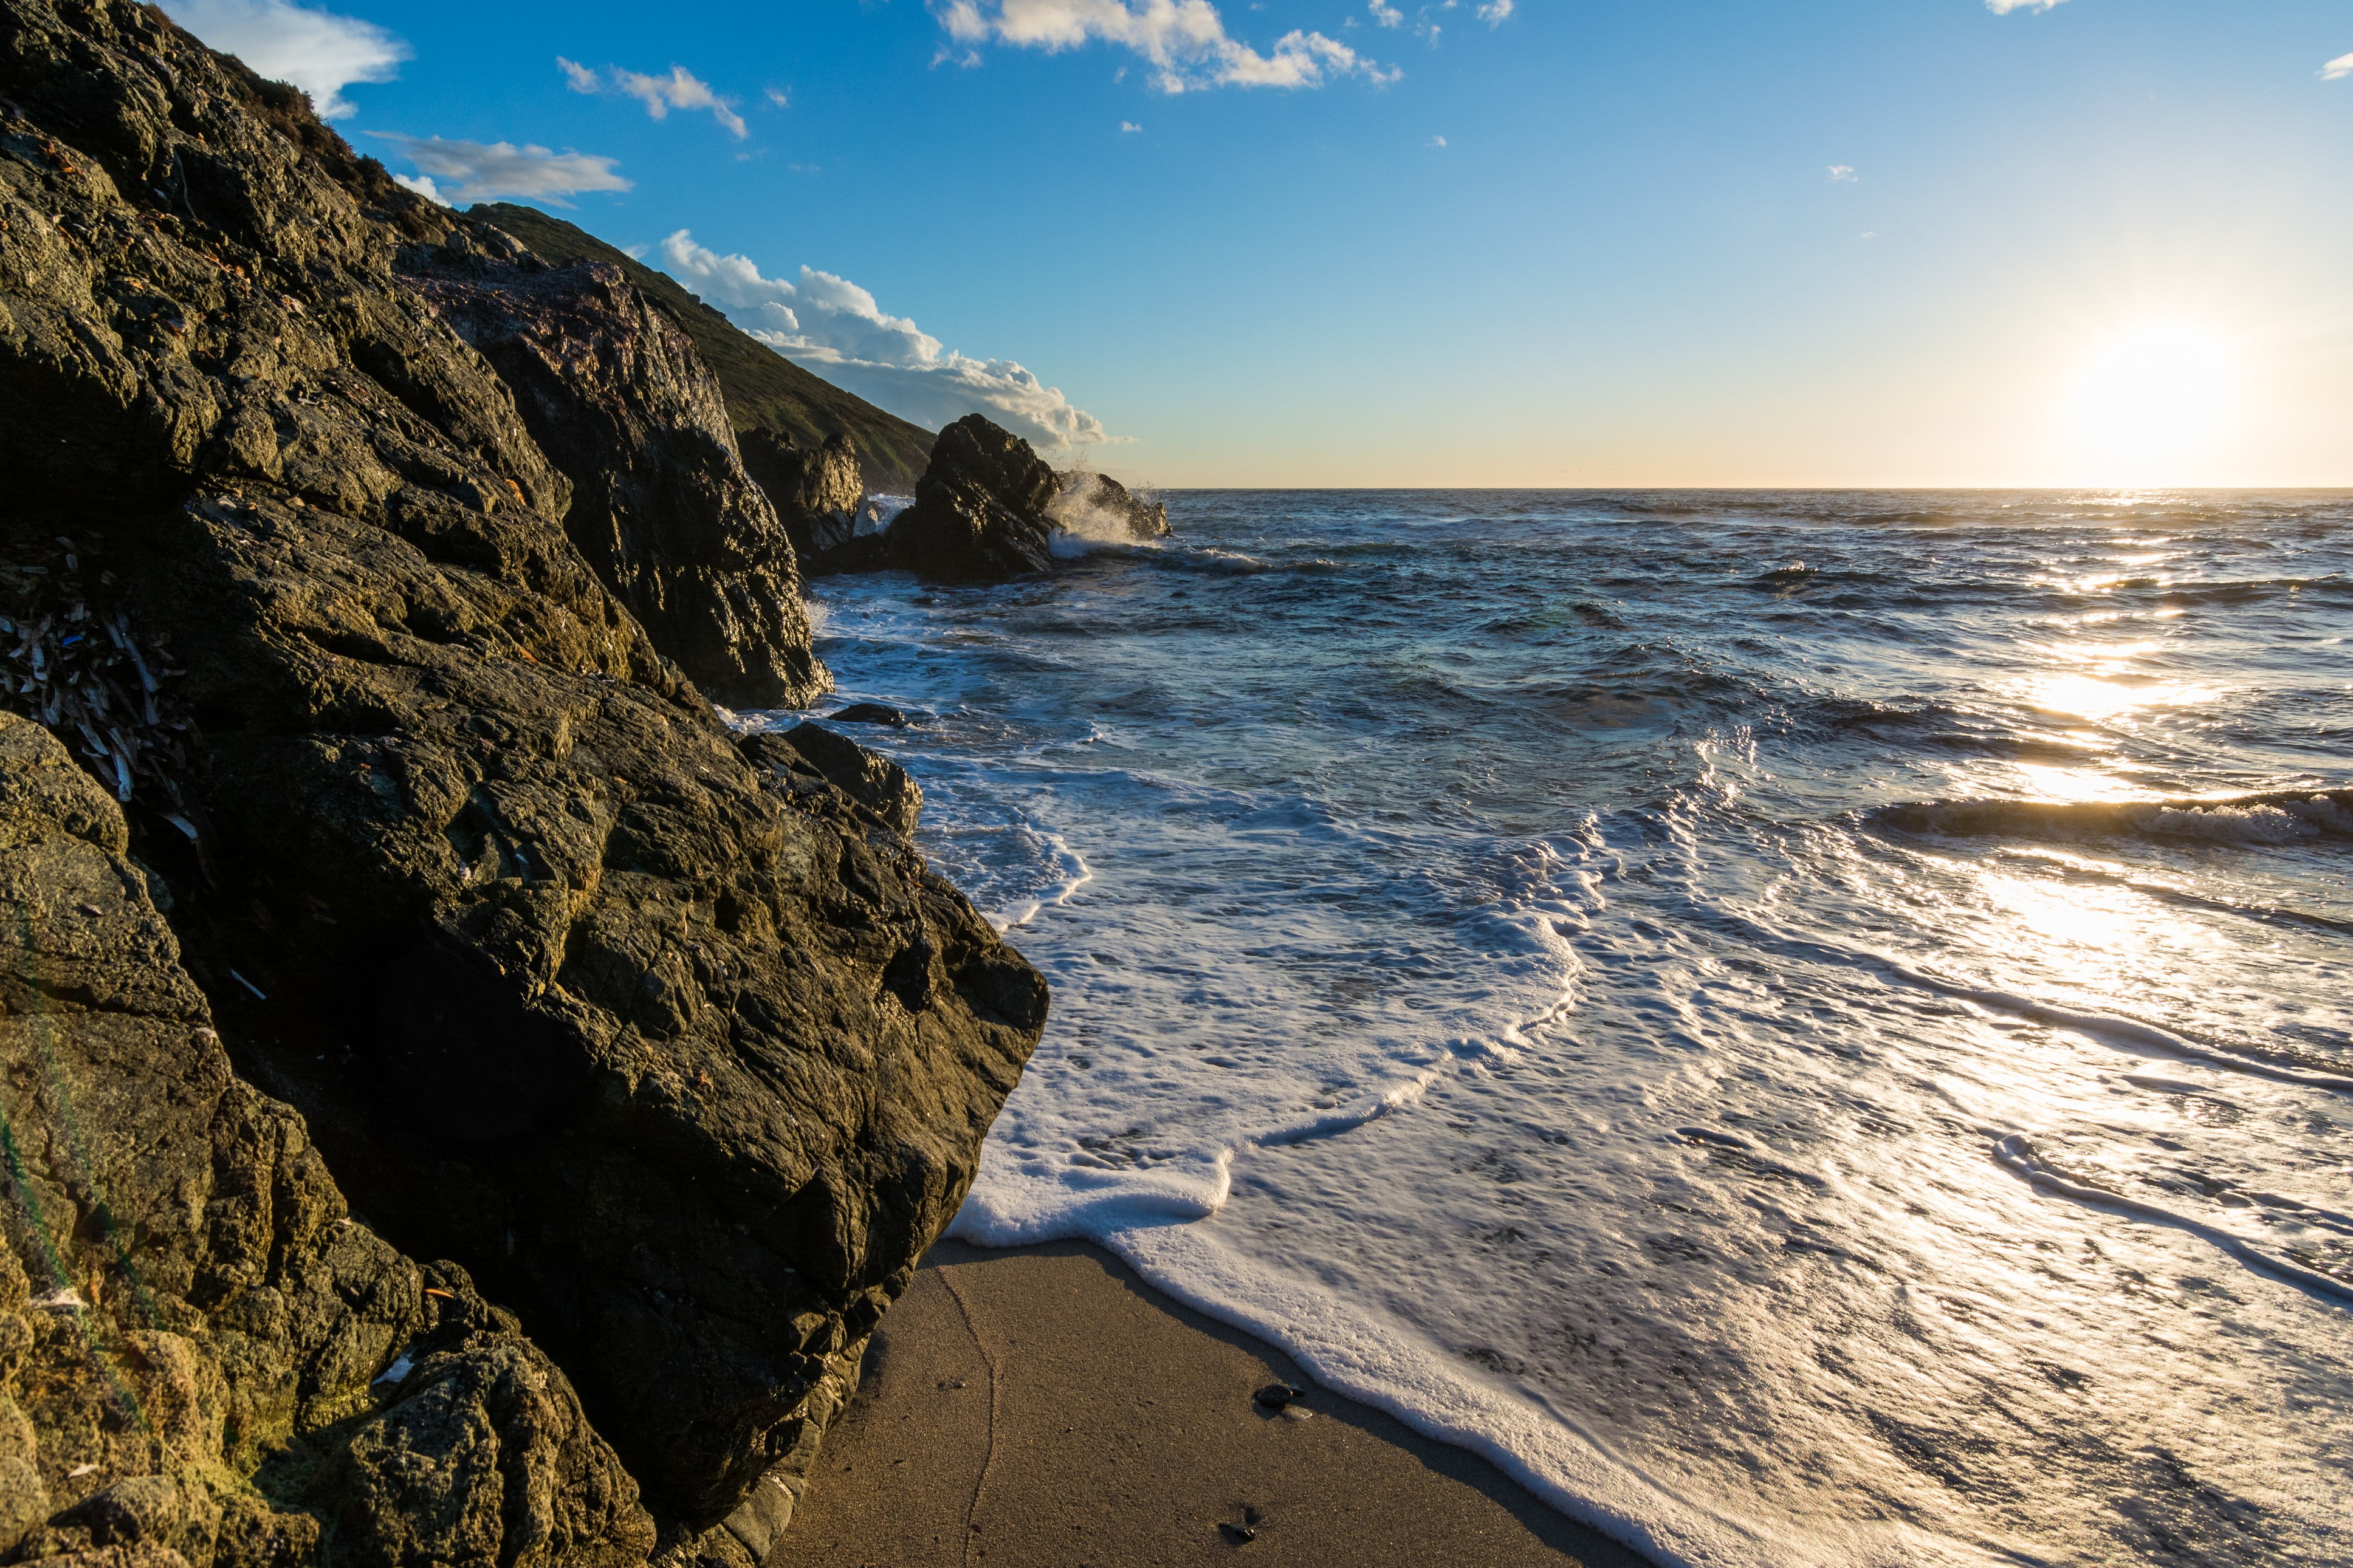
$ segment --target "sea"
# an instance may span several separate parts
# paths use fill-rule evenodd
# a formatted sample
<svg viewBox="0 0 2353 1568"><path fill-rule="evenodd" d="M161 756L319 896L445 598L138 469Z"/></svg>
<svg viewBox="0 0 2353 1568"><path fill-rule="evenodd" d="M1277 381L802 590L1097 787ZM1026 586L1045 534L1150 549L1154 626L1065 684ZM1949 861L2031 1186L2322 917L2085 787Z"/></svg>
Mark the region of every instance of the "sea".
<svg viewBox="0 0 2353 1568"><path fill-rule="evenodd" d="M896 574L815 583L820 650L847 700L890 703L913 722L854 730L923 784L922 848L1050 980L1052 1020L994 1131L953 1234L991 1247L1082 1237L1183 1301L1282 1347L1320 1384L1485 1456L1546 1501L1664 1564L2353 1563L2353 496L2315 492L1170 491L1174 536L1150 545L1068 536L1059 574L989 586L935 587Z"/></svg>

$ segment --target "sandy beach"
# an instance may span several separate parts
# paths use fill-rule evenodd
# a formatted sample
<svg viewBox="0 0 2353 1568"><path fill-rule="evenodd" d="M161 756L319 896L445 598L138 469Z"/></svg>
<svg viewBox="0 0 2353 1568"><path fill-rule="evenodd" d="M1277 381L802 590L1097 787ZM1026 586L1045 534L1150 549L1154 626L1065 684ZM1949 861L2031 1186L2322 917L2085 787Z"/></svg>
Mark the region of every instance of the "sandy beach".
<svg viewBox="0 0 2353 1568"><path fill-rule="evenodd" d="M769 1568L1004 1563L1064 1568L1224 1563L1534 1565L1636 1568L1635 1554L1543 1506L1481 1458L1419 1436L1390 1417L1311 1386L1293 1415L1268 1412L1252 1396L1271 1383L1306 1384L1282 1353L1170 1300L1103 1251L1075 1242L998 1252L946 1241L932 1249L913 1287L884 1321L859 1398L829 1436L807 1495Z"/></svg>

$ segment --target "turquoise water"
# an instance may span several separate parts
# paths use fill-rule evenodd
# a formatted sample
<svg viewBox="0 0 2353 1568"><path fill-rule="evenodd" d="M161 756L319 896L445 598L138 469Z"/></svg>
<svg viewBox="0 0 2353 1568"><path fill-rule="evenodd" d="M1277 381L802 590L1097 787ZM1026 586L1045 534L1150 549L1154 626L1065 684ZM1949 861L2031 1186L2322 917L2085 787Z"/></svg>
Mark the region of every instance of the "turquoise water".
<svg viewBox="0 0 2353 1568"><path fill-rule="evenodd" d="M895 703L919 724L857 731L913 771L928 793L923 846L1053 981L1054 1020L991 1141L958 1233L998 1244L1077 1234L1112 1246L1169 1290L1292 1348L1320 1379L1493 1457L1545 1497L1669 1563L2325 1563L2353 1559L2353 498L2341 495L1174 492L1166 545L1094 548L1053 579L944 590L894 576L819 582L820 649L848 697Z"/></svg>

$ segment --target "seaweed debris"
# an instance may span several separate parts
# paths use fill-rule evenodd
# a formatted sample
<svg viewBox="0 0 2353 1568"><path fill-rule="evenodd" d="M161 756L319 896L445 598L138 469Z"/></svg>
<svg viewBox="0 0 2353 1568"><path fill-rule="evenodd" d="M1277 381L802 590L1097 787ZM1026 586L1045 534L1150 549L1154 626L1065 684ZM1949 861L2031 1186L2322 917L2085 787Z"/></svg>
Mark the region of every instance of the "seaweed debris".
<svg viewBox="0 0 2353 1568"><path fill-rule="evenodd" d="M170 683L185 672L172 667L166 638L141 624L117 590L113 573L96 568L103 541L96 533L58 536L39 552L14 551L15 561L0 561L0 704L50 729L122 804L138 803L193 841L202 842L206 824L194 785L197 737L192 715L172 694Z"/></svg>

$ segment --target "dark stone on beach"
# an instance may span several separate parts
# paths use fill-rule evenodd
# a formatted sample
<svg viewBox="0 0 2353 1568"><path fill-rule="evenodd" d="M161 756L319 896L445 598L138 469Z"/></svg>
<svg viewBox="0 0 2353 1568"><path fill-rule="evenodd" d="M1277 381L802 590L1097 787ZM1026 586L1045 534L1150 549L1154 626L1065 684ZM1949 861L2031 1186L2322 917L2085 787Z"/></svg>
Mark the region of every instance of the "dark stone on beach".
<svg viewBox="0 0 2353 1568"><path fill-rule="evenodd" d="M873 724L902 728L909 727L913 721L903 711L887 705L871 702L861 702L849 705L826 716L828 722Z"/></svg>
<svg viewBox="0 0 2353 1568"><path fill-rule="evenodd" d="M839 553L853 542L864 492L860 467L854 443L847 434L836 433L815 449L797 445L789 436L761 426L743 432L738 439L744 467L773 503L808 575L859 569L852 563L868 552Z"/></svg>
<svg viewBox="0 0 2353 1568"><path fill-rule="evenodd" d="M1294 1401L1303 1397L1304 1391L1292 1385L1278 1383L1261 1387L1253 1396L1256 1404L1271 1411L1280 1411Z"/></svg>
<svg viewBox="0 0 2353 1568"><path fill-rule="evenodd" d="M563 527L607 587L686 674L719 700L747 707L799 706L831 684L810 649L792 533L742 463L717 381L697 358L685 331L638 294L617 267L596 262L557 269L535 264L518 241L478 221L435 247L409 246L401 255L404 279L497 371L532 438L570 484ZM845 448L827 455L847 463L854 508L856 463Z"/></svg>
<svg viewBox="0 0 2353 1568"><path fill-rule="evenodd" d="M1087 537L1100 537L1121 531L1136 541L1166 537L1172 531L1164 502L1143 500L1109 475L1073 470L1058 475L1059 492L1049 510L1057 522L1067 530Z"/></svg>
<svg viewBox="0 0 2353 1568"><path fill-rule="evenodd" d="M943 429L912 505L895 518L888 529L884 562L938 582L993 581L1052 569L1049 507L1060 490L1056 477L1028 443L975 413Z"/></svg>
<svg viewBox="0 0 2353 1568"><path fill-rule="evenodd" d="M1222 1521L1218 1526L1221 1537L1229 1544L1238 1546L1254 1542L1258 1534L1258 1529L1251 1525Z"/></svg>
<svg viewBox="0 0 2353 1568"><path fill-rule="evenodd" d="M624 1568L651 1550L751 1563L733 1518L765 1482L794 1489L856 1380L860 1348L970 1184L982 1138L1043 1027L1045 984L887 824L913 818L890 782L787 745L806 773L742 750L677 661L692 659L720 691L803 693L822 679L790 598L790 547L719 437L692 357L598 268L542 268L505 238L406 192L311 116L301 96L210 52L146 6L0 0L0 444L10 474L0 563L104 525L81 558L146 647L172 649L157 698L192 717L179 784L201 807L179 826L142 774L111 827L77 798L0 852L35 920L7 1014L0 1093L28 1175L0 1189L0 1368L40 1442L0 1417L0 1521L25 1528L11 1559L94 1550L100 1527L216 1568L446 1563ZM127 911L122 939L77 957L80 904ZM19 1274L79 1290L85 1314L27 1307ZM100 1422L115 1376L142 1394L146 1425ZM120 1493L78 1524L47 1521L142 1475L171 1481Z"/></svg>

